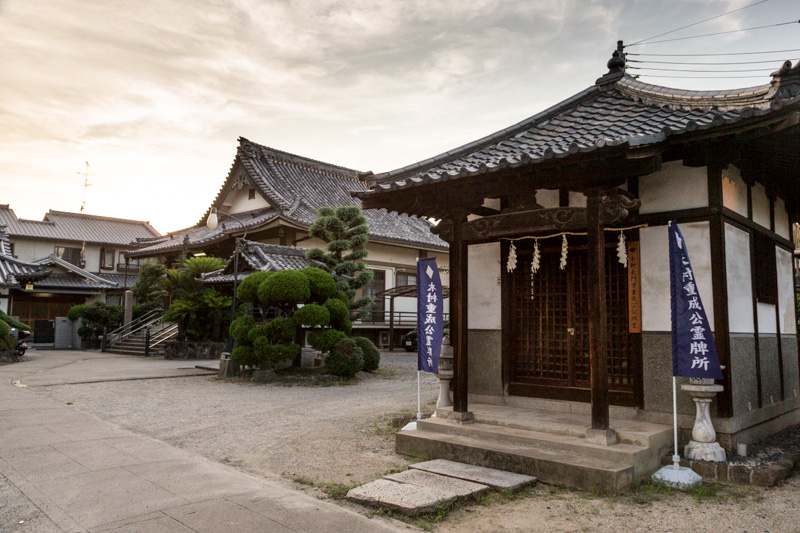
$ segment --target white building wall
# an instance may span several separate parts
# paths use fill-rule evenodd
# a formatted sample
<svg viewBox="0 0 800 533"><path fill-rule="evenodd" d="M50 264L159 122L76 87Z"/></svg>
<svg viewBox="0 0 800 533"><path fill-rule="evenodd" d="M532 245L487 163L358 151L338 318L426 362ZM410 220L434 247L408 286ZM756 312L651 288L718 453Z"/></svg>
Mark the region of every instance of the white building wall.
<svg viewBox="0 0 800 533"><path fill-rule="evenodd" d="M249 190L254 187L246 185L241 189L234 188L229 194L223 203L223 210L232 214L240 213L262 208L270 205L257 191L253 199L249 199ZM224 222L227 217L221 216L219 222Z"/></svg>
<svg viewBox="0 0 800 533"><path fill-rule="evenodd" d="M684 167L681 160L664 163L661 171L639 178L639 198L642 204L640 210L641 214L681 210L708 206L708 180L706 167Z"/></svg>
<svg viewBox="0 0 800 533"><path fill-rule="evenodd" d="M752 187L752 197L753 219L754 222L768 229L770 228L770 203L766 193L765 187L761 184L757 183Z"/></svg>
<svg viewBox="0 0 800 533"><path fill-rule="evenodd" d="M500 243L487 243L468 247L468 303L468 329L501 330L501 289L500 282L501 270Z"/></svg>
<svg viewBox="0 0 800 533"><path fill-rule="evenodd" d="M640 235L642 294L642 316L643 332L671 331L671 314L668 236L667 226L654 226L640 229ZM708 222L697 222L679 225L686 242L698 289L713 332L714 321L710 245L710 230Z"/></svg>
<svg viewBox="0 0 800 533"><path fill-rule="evenodd" d="M791 238L790 223L784 200L778 198L775 202L774 212L775 224L775 232L789 241Z"/></svg>
<svg viewBox="0 0 800 533"><path fill-rule="evenodd" d="M550 208L559 207L559 191L556 189L541 189L536 191L536 202L545 208Z"/></svg>
<svg viewBox="0 0 800 533"><path fill-rule="evenodd" d="M723 203L724 206L745 217L748 217L747 196L747 184L742 180L740 170L736 167L731 165L722 171L722 181Z"/></svg>
<svg viewBox="0 0 800 533"><path fill-rule="evenodd" d="M750 234L729 224L725 224L725 247L728 297L729 333L754 333L753 299L752 290L750 248Z"/></svg>
<svg viewBox="0 0 800 533"><path fill-rule="evenodd" d="M778 306L780 322L780 332L784 334L795 334L797 325L795 315L796 309L794 289L794 278L792 266L792 254L788 251L776 247L777 280L778 282Z"/></svg>

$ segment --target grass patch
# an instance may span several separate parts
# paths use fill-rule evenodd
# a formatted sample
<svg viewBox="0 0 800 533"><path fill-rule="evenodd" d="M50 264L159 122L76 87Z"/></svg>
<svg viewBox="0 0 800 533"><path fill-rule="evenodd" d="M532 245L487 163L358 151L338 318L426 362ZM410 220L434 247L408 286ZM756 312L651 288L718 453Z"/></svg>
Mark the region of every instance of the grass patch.
<svg viewBox="0 0 800 533"><path fill-rule="evenodd" d="M345 498L348 492L352 489L360 485L357 483L353 483L348 485L339 483L323 483L315 485L325 492L330 497L334 499L341 499Z"/></svg>
<svg viewBox="0 0 800 533"><path fill-rule="evenodd" d="M303 476L299 476L294 478L293 479L294 482L302 485L313 486L315 485L314 481L307 477Z"/></svg>

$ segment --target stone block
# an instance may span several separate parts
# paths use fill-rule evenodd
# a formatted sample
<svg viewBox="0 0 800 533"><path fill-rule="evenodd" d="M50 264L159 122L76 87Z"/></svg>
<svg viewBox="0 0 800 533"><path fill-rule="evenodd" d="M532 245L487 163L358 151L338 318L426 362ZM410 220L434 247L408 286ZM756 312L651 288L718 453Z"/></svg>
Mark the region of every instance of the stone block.
<svg viewBox="0 0 800 533"><path fill-rule="evenodd" d="M311 368L316 366L316 362L318 354L318 352L312 348L302 348L301 353L301 368Z"/></svg>
<svg viewBox="0 0 800 533"><path fill-rule="evenodd" d="M277 374L272 370L257 370L253 372L252 381L258 383L271 383L277 380Z"/></svg>
<svg viewBox="0 0 800 533"><path fill-rule="evenodd" d="M412 469L403 472L386 476L383 478L391 481L429 488L458 497L463 497L475 495L489 490L489 486L485 485L447 476L432 473L416 469Z"/></svg>
<svg viewBox="0 0 800 533"><path fill-rule="evenodd" d="M767 487L773 486L782 480L787 478L791 473L791 469L779 464L774 464L763 468L755 469L752 474L752 484L755 485Z"/></svg>
<svg viewBox="0 0 800 533"><path fill-rule="evenodd" d="M741 465L729 465L728 470L728 481L732 483L747 485L751 484L751 479L752 471L749 467Z"/></svg>
<svg viewBox="0 0 800 533"><path fill-rule="evenodd" d="M585 439L587 443L602 446L610 446L616 444L618 440L616 431L612 429L604 429L606 430L590 428L586 432Z"/></svg>
<svg viewBox="0 0 800 533"><path fill-rule="evenodd" d="M691 468L704 479L710 481L717 481L717 463L705 461L692 461Z"/></svg>
<svg viewBox="0 0 800 533"><path fill-rule="evenodd" d="M410 465L410 468L461 479L496 488L511 490L517 490L536 482L535 477L483 467L441 459Z"/></svg>
<svg viewBox="0 0 800 533"><path fill-rule="evenodd" d="M380 479L350 490L347 495L348 499L356 502L381 508L394 510L409 515L413 515L435 511L439 505L455 500L456 496L435 489L391 481L386 479Z"/></svg>
<svg viewBox="0 0 800 533"><path fill-rule="evenodd" d="M232 361L228 358L221 358L220 363L218 377L222 378L226 378L233 377L238 371L238 366Z"/></svg>

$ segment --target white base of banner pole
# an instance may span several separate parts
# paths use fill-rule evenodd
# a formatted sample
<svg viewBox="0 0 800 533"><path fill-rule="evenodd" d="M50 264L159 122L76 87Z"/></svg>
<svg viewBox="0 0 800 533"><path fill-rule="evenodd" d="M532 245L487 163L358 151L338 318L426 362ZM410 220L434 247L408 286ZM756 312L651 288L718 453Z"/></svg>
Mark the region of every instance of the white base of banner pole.
<svg viewBox="0 0 800 533"><path fill-rule="evenodd" d="M418 401L418 405L417 420L420 420L422 418L421 409L421 381L420 375L421 377L421 371L418 370Z"/></svg>
<svg viewBox="0 0 800 533"><path fill-rule="evenodd" d="M673 408L674 430L674 444L673 465L663 467L653 474L651 478L654 482L662 484L680 490L686 490L702 484L702 477L689 468L680 466L680 456L678 450L678 432L677 409L677 394L676 377L673 375Z"/></svg>

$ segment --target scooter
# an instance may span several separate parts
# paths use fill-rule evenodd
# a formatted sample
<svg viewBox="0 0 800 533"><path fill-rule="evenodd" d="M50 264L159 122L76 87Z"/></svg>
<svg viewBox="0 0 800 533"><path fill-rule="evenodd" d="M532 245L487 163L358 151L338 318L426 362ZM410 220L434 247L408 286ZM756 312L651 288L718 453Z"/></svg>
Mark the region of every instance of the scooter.
<svg viewBox="0 0 800 533"><path fill-rule="evenodd" d="M21 330L17 330L17 328L11 328L10 335L13 337L17 338L18 341L15 348L16 355L19 357L24 355L28 347L25 341L31 334L29 331Z"/></svg>

